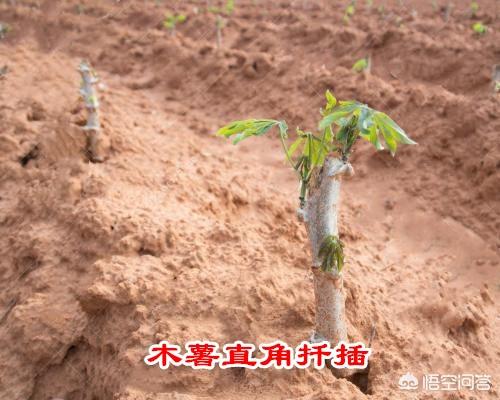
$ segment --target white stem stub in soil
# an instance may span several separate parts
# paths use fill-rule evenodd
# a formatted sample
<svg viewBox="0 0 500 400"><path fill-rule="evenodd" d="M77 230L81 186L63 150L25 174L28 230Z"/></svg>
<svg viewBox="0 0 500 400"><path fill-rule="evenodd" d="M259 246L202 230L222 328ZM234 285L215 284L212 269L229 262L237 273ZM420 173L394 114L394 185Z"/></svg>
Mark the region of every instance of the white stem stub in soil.
<svg viewBox="0 0 500 400"><path fill-rule="evenodd" d="M88 115L86 124L83 129L87 132L88 136L87 146L87 150L90 160L94 162L99 162L103 160L97 153L97 146L100 133L99 108L99 102L97 94L96 86L98 79L91 67L86 61L82 61L79 66L79 71L82 78L80 93L84 100Z"/></svg>

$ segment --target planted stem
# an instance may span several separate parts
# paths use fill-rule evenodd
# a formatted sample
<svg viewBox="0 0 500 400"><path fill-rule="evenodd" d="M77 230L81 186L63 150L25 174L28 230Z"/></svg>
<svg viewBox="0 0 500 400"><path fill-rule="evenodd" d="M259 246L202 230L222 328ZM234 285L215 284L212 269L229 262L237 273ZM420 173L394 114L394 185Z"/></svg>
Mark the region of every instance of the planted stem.
<svg viewBox="0 0 500 400"><path fill-rule="evenodd" d="M97 91L95 85L98 81L98 80L90 66L87 62L82 61L79 66L79 71L82 78L82 82L80 92L84 100L88 113L87 122L83 129L87 132L87 151L90 161L95 162L103 162L102 158L97 153L97 147L100 135L99 108L99 103L97 95Z"/></svg>
<svg viewBox="0 0 500 400"><path fill-rule="evenodd" d="M339 205L341 181L342 175L353 175L353 170L348 160L355 142L360 137L372 143L377 150L382 150L381 137L393 156L399 143L416 144L389 116L356 101L337 101L331 92L327 91L325 95L327 102L326 107L321 110L322 119L319 124L320 136L297 129L298 138L288 147L285 141L288 137L286 122L267 119L251 119L234 121L218 130L217 134L226 138L233 137L234 145L249 137L263 135L273 127L279 127L281 141L284 152L288 161L297 174L300 181L300 207L297 211L298 218L305 223L312 251L312 261L311 265L314 276L314 287L316 310L315 329L311 339L315 341L327 341L334 345L347 340L347 328L345 314L345 294L343 288L342 268L344 263L343 250L344 246L338 236L337 214ZM354 369L332 369L332 373L339 377L346 377L354 374ZM293 155L300 148L302 153L297 159L293 159Z"/></svg>
<svg viewBox="0 0 500 400"><path fill-rule="evenodd" d="M338 228L337 215L340 197L341 178L342 174L353 175L353 169L349 163L338 158L329 157L326 161L316 180L311 186L303 214L303 218L306 225L312 252L312 269L314 276L315 308L316 306L315 330L312 336L312 341L321 341L325 340L335 345L340 341L347 341L347 329L345 317L345 294L343 288L343 279L342 272L335 269L328 271L321 270L322 259L320 255L321 246L326 237L333 236L338 237ZM351 370L332 369L332 373L340 378L351 374Z"/></svg>

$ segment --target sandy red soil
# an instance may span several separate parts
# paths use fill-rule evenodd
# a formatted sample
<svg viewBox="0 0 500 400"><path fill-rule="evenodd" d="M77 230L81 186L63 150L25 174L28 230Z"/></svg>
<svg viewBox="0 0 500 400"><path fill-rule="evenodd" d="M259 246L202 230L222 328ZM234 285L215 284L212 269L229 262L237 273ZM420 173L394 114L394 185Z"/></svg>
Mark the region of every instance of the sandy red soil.
<svg viewBox="0 0 500 400"><path fill-rule="evenodd" d="M195 11L205 1L0 1L0 20L13 28L0 43L0 67L8 66L0 81L0 399L126 399L463 399L498 398L500 373L500 264L500 144L499 95L492 90L492 67L500 61L499 2L482 0L476 17L470 17L469 2L457 1L447 22L443 16L445 1L387 1L382 14L377 0L371 10L361 0L349 24L342 19L347 2L240 0L225 29L222 51L215 48L214 16ZM146 366L142 360L149 345L164 338L179 344L196 339L209 339L224 343L237 339L257 343L281 339L294 346L310 336L315 321L309 250L304 226L295 219L298 183L286 164L275 134L235 146L212 135L218 127L236 118L259 117L286 119L290 127L315 128L326 88L342 99L357 99L391 115L420 145L403 147L395 158L362 142L351 160L357 174L343 185L340 231L346 246L345 279L350 340L367 342L372 324L376 327L367 394L346 379L337 379L325 370L194 371L185 367L163 370ZM85 113L79 94L78 63L87 58L99 73L104 164L88 163L83 150ZM426 373L492 375L493 388L489 392L407 393L398 389L398 378L408 371L419 377ZM176 8L189 16L174 38L161 26L164 12ZM354 61L369 54L372 60L371 74L351 71ZM490 28L484 36L475 35L470 26L480 20Z"/></svg>

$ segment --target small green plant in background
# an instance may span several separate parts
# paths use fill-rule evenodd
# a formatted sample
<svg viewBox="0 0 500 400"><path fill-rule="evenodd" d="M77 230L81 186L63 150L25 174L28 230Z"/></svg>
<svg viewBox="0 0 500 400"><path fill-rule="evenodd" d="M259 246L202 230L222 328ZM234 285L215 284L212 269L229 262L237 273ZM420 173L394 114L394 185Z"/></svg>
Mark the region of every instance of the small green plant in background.
<svg viewBox="0 0 500 400"><path fill-rule="evenodd" d="M225 11L228 15L232 14L235 8L235 4L234 0L227 0L225 7Z"/></svg>
<svg viewBox="0 0 500 400"><path fill-rule="evenodd" d="M359 73L369 69L370 63L369 59L367 58L364 58L357 60L354 64L352 68L354 71Z"/></svg>
<svg viewBox="0 0 500 400"><path fill-rule="evenodd" d="M165 14L165 20L163 21L163 25L166 29L170 30L172 36L176 35L176 26L181 23L185 22L187 18L185 15L181 14L167 14L169 13Z"/></svg>
<svg viewBox="0 0 500 400"><path fill-rule="evenodd" d="M7 35L13 29L6 23L0 22L0 39L4 39Z"/></svg>
<svg viewBox="0 0 500 400"><path fill-rule="evenodd" d="M487 31L488 27L481 22L475 22L477 23L473 24L472 28L475 33L479 35L484 35Z"/></svg>
<svg viewBox="0 0 500 400"><path fill-rule="evenodd" d="M85 6L82 4L80 3L75 6L75 12L79 15L83 15L85 12Z"/></svg>
<svg viewBox="0 0 500 400"><path fill-rule="evenodd" d="M343 20L346 24L350 22L351 18L354 16L355 12L355 2L353 1L352 3L347 6L344 13Z"/></svg>
<svg viewBox="0 0 500 400"><path fill-rule="evenodd" d="M5 77L9 70L7 65L3 65L5 66L0 67L0 79L3 79Z"/></svg>
<svg viewBox="0 0 500 400"><path fill-rule="evenodd" d="M477 1L473 1L472 3L471 1L470 8L471 16L474 17L476 16L478 11L479 11L479 5Z"/></svg>
<svg viewBox="0 0 500 400"><path fill-rule="evenodd" d="M229 15L233 13L235 8L235 1L233 0L227 0L224 6L224 7L211 6L207 6L207 11L216 14L224 14Z"/></svg>
<svg viewBox="0 0 500 400"><path fill-rule="evenodd" d="M227 20L222 16L224 15L229 16L233 13L235 8L235 4L234 0L227 0L223 8L215 7L208 7L208 11L216 15L216 38L217 48L221 49L222 45L222 32L227 24Z"/></svg>

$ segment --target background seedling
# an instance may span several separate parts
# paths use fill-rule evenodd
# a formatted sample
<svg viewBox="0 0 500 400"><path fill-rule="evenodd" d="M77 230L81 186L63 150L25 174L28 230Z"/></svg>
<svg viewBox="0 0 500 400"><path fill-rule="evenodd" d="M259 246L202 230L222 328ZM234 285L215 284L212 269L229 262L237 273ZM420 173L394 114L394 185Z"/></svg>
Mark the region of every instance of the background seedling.
<svg viewBox="0 0 500 400"><path fill-rule="evenodd" d="M365 71L366 69L369 73L370 67L370 58L363 58L358 60L354 63L354 64L352 68L355 71L359 73Z"/></svg>
<svg viewBox="0 0 500 400"><path fill-rule="evenodd" d="M5 65L0 68L0 79L3 79L8 72L8 67L9 66Z"/></svg>
<svg viewBox="0 0 500 400"><path fill-rule="evenodd" d="M349 160L353 147L359 138L369 141L378 151L386 147L394 156L399 143L415 144L397 124L387 115L356 101L337 101L333 94L326 91L326 107L321 110L321 119L317 133L307 132L297 129L297 139L288 145L288 128L285 121L269 119L252 119L235 121L218 130L217 135L232 139L235 144L250 137L262 136L274 127L278 128L279 136L286 159L295 172L300 183L299 206L297 212L299 219L305 223L313 256L312 265L316 303L316 314L315 329L312 340L316 341L327 340L333 344L347 339L347 331L345 313L345 297L343 286L344 246L338 235L337 213L339 201L341 175L352 175L353 170ZM338 376L349 376L353 371L336 369L331 372Z"/></svg>
<svg viewBox="0 0 500 400"><path fill-rule="evenodd" d="M487 26L480 22L476 22L478 23L473 24L472 28L475 33L479 35L484 35L487 31Z"/></svg>
<svg viewBox="0 0 500 400"><path fill-rule="evenodd" d="M217 48L222 48L222 31L227 23L226 19L222 15L224 14L228 16L233 13L235 7L234 0L227 0L224 7L222 9L217 7L209 7L208 11L216 15L216 40Z"/></svg>
<svg viewBox="0 0 500 400"><path fill-rule="evenodd" d="M12 29L8 24L1 22L0 23L0 39L4 39L6 36Z"/></svg>
<svg viewBox="0 0 500 400"><path fill-rule="evenodd" d="M225 7L225 11L228 16L234 12L235 5L234 0L227 0Z"/></svg>
<svg viewBox="0 0 500 400"><path fill-rule="evenodd" d="M470 5L470 9L471 17L473 17L474 18L479 10L479 5L476 1L472 1Z"/></svg>
<svg viewBox="0 0 500 400"><path fill-rule="evenodd" d="M186 16L182 14L178 14L178 15L174 14L170 15L169 13L165 14L165 19L163 22L164 27L168 29L173 37L176 33L176 28L177 24L179 24L185 22L187 18Z"/></svg>
<svg viewBox="0 0 500 400"><path fill-rule="evenodd" d="M346 7L344 14L343 19L345 23L348 23L355 13L355 2L351 2L351 4Z"/></svg>
<svg viewBox="0 0 500 400"><path fill-rule="evenodd" d="M207 11L216 14L224 14L229 15L233 13L235 8L235 4L234 0L227 0L225 4L222 8L214 6L208 6L207 4Z"/></svg>
<svg viewBox="0 0 500 400"><path fill-rule="evenodd" d="M85 6L82 4L78 4L75 6L75 10L78 15L83 15L85 12Z"/></svg>

